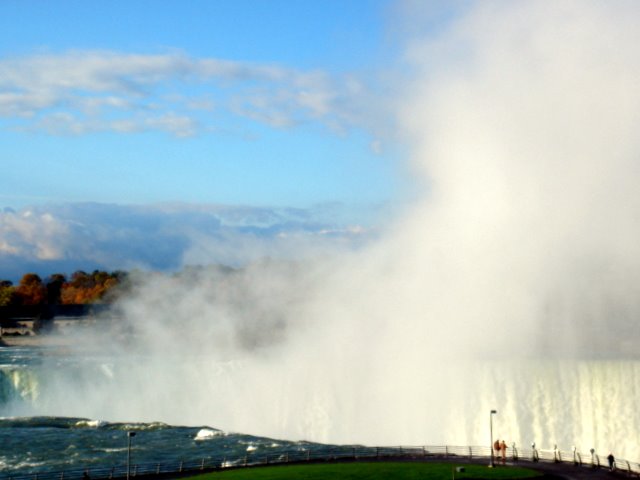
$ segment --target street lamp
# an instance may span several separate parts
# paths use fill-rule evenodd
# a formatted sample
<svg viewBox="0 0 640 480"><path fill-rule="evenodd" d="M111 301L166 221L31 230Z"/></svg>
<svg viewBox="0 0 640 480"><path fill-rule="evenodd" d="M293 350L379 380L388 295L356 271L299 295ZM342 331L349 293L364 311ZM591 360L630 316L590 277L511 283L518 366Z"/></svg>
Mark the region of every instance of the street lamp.
<svg viewBox="0 0 640 480"><path fill-rule="evenodd" d="M127 480L131 479L130 478L130 470L131 448L131 438L135 436L137 432L129 431L127 433L128 440L127 455L127 474L126 476Z"/></svg>
<svg viewBox="0 0 640 480"><path fill-rule="evenodd" d="M494 467L495 466L494 459L493 438L493 432L492 421L493 415L497 413L497 411L495 410L491 410L490 413L490 450L491 454L490 459L490 467Z"/></svg>

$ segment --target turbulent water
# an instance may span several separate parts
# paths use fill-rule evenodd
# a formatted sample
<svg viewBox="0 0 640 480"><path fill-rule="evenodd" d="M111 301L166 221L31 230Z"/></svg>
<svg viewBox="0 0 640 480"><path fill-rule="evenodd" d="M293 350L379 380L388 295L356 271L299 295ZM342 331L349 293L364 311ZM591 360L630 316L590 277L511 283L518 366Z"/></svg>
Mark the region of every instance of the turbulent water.
<svg viewBox="0 0 640 480"><path fill-rule="evenodd" d="M201 459L220 458L239 459L247 455L266 455L275 456L311 448L315 445L302 442L287 442L239 434L226 433L206 427L188 427L172 426L160 423L139 423L135 424L113 423L85 419L64 417L23 417L19 418L7 418L0 420L0 472L20 473L118 467L125 464L128 447L127 431L136 431L136 436L132 437L131 460L135 465L162 464L175 464L181 461L196 461Z"/></svg>
<svg viewBox="0 0 640 480"><path fill-rule="evenodd" d="M254 398L252 405L240 399L238 409L244 412L244 429L231 422L222 429L262 435L266 437L222 432L211 418L224 418L216 415L234 395L240 396L239 386L250 392L242 366L221 365L219 370L203 371L201 381L209 383L205 401L194 397L194 403L184 399L174 400L172 415L163 414L170 397L156 398L135 390L135 384L118 381L130 367L111 356L40 347L0 349L0 472L52 471L124 465L128 430L137 431L131 452L136 463L144 464L226 456L235 459L247 453L273 455L323 447L322 443L381 445L488 445L488 412L495 408L499 412L493 419L494 434L525 449L535 440L539 448L569 451L574 445L583 453L594 447L600 455L613 451L618 457L637 461L637 435L640 419L634 400L640 390L640 362L633 360L554 360L518 361L500 360L446 365L446 369L424 367L424 379L409 375L405 386L399 371L388 377L386 391L378 389L379 383L360 382L355 391L363 401L352 405L351 391L325 392L323 403L314 397L313 408L301 404L309 400L295 392L309 388L308 377L291 384L292 391L281 386L272 395L279 396L279 413L272 409L277 399ZM176 385L163 387L166 392L190 386L176 378ZM380 402L388 404L388 410L368 411ZM264 420L270 410L278 422ZM190 393L204 395L201 385ZM130 411L131 417L122 417L121 411ZM299 418L305 412L314 418ZM201 417L201 423L186 420ZM288 404L288 417L283 410Z"/></svg>
<svg viewBox="0 0 640 480"><path fill-rule="evenodd" d="M0 472L12 474L83 469L119 467L125 465L128 446L127 432L133 431L137 434L132 438L131 453L132 464L165 464L214 458L228 458L230 463L244 456L276 456L290 453L317 449L324 446L308 442L293 442L226 432L207 426L174 426L159 422L143 423L113 423L98 419L50 416L23 416L36 413L40 409L47 410L47 392L56 382L52 376L55 371L74 374L81 371L78 358L56 348L0 348ZM81 361L92 363L106 375L109 367L107 359L86 357ZM22 416L5 416L9 413L22 413Z"/></svg>

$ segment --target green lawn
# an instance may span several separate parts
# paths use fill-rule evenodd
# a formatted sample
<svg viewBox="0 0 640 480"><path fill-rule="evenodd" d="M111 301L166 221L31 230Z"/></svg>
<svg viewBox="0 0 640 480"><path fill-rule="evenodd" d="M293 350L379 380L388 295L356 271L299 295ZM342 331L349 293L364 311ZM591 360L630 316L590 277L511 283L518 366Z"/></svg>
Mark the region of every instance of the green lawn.
<svg viewBox="0 0 640 480"><path fill-rule="evenodd" d="M356 462L352 463L293 465L247 468L205 474L190 478L194 480L354 480L454 480L465 480L475 479L498 480L525 479L542 476L539 472L525 468L515 467L505 467L491 468L481 465L460 465L465 468L465 472L455 472L455 464L408 462Z"/></svg>

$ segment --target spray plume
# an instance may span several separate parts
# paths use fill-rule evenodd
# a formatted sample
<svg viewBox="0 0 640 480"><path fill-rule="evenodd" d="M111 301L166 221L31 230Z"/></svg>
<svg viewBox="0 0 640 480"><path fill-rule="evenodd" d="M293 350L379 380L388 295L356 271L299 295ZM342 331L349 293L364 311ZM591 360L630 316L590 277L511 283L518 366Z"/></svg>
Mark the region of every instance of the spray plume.
<svg viewBox="0 0 640 480"><path fill-rule="evenodd" d="M500 438L528 445L610 449L633 458L640 417L634 408L640 365L631 357L638 338L640 255L639 155L640 57L638 53L640 9L635 2L548 2L478 2L440 32L413 39L407 54L414 76L397 108L401 129L412 148L411 168L425 180L425 196L390 226L385 238L360 252L301 262L262 262L232 273L207 268L190 278L158 277L139 287L136 296L120 304L129 334L117 348L123 361L98 378L75 379L84 388L62 407L52 400L45 410L111 419L160 420L173 423L209 425L233 430L292 439L388 444L463 443L488 444L487 412L497 407L496 431Z"/></svg>

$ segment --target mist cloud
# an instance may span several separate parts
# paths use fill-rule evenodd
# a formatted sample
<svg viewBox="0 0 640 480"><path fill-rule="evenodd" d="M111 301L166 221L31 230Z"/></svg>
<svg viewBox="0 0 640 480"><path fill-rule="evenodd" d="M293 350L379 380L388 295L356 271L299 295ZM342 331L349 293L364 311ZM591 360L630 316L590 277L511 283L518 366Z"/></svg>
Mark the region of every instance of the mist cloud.
<svg viewBox="0 0 640 480"><path fill-rule="evenodd" d="M612 450L633 457L638 450L635 434L639 429L637 360L640 270L638 185L640 144L637 136L640 66L638 51L640 9L635 2L474 2L444 27L411 39L407 52L408 69L415 76L399 88L398 118L411 152L411 167L426 185L422 197L367 248L303 262L263 262L231 275L204 271L191 279L156 277L138 287L137 295L119 304L118 342L112 342L126 365L112 378L93 384L84 397L65 400L64 408L86 416L145 419L214 426L286 438L379 444L486 444L488 411L498 408L497 435L521 447L535 441L544 448Z"/></svg>
<svg viewBox="0 0 640 480"><path fill-rule="evenodd" d="M635 189L640 173L640 143L635 132L639 118L640 95L634 86L640 72L640 59L634 46L639 37L633 25L640 12L635 4L622 2L614 8L595 2L554 4L485 2L453 24L449 33L433 42L415 42L409 56L422 75L412 91L415 96L402 115L415 144L414 167L429 177L430 197L415 212L426 228L410 225L411 232L423 239L425 267L432 259L444 266L443 276L452 278L450 286L440 280L435 288L455 290L451 305L456 297L469 302L458 314L474 324L491 324L503 330L519 334L526 325L547 331L554 351L568 351L574 343L587 350L606 327L618 333L634 331L639 306L636 297L640 255L638 244L640 206Z"/></svg>
<svg viewBox="0 0 640 480"><path fill-rule="evenodd" d="M199 293L172 280L170 305L158 297L157 283L125 306L142 345L153 351L188 351L215 363L234 360L237 370L193 380L192 397L215 403L213 422L296 438L307 435L324 440L421 442L421 438L484 442L485 412L499 404L507 434L528 443L532 437L565 445L582 440L634 451L621 434L601 430L586 418L609 424L611 411L630 413L624 400L613 409L587 408L581 393L593 387L580 373L563 392L556 385L565 360L571 372L600 371L593 358L632 358L636 349L640 263L637 195L639 142L635 133L640 95L634 84L640 73L636 23L640 13L634 4L621 4L619 9L599 3L478 2L442 31L412 40L406 57L415 76L397 110L403 133L412 148L411 168L424 179L425 195L367 249L291 270L267 266L222 288L246 294L212 295L213 284ZM236 341L246 324L267 317L267 331L279 332L256 349ZM549 406L577 401L572 414L559 418ZM184 324L174 319L186 317L190 330L202 333L180 341ZM625 418L636 426L640 417Z"/></svg>

